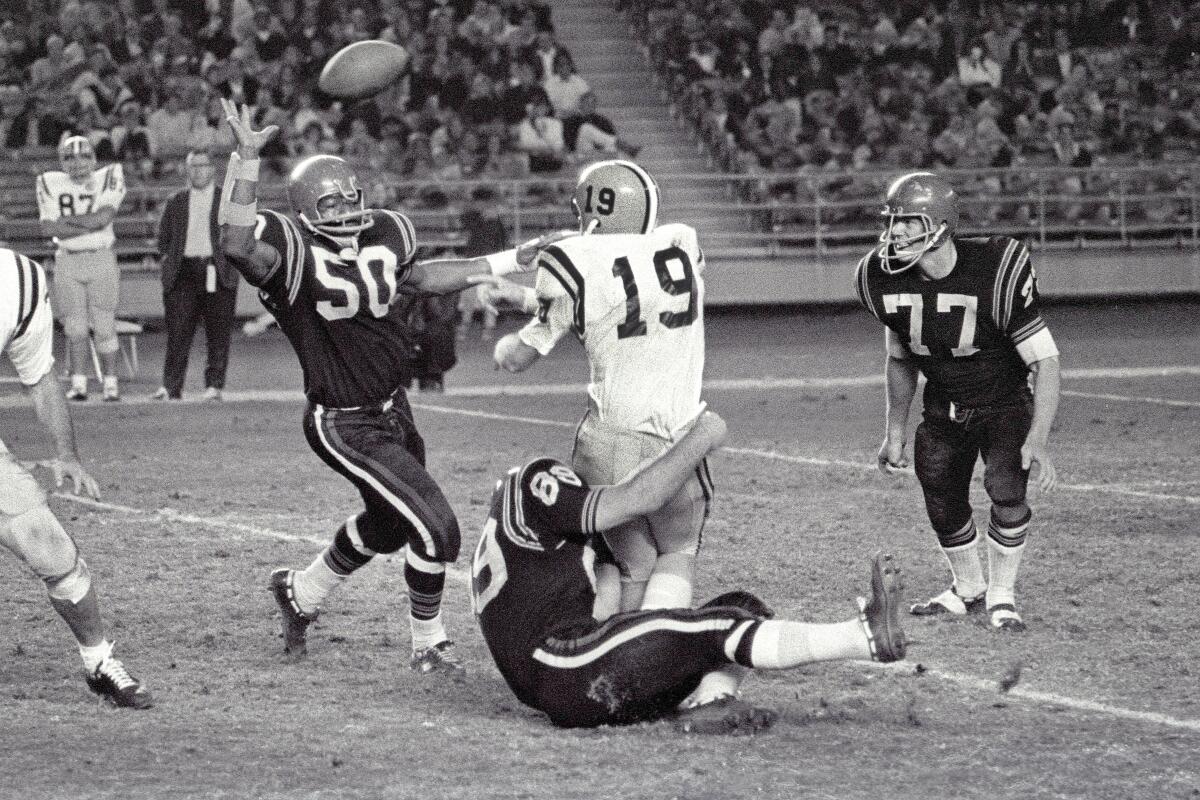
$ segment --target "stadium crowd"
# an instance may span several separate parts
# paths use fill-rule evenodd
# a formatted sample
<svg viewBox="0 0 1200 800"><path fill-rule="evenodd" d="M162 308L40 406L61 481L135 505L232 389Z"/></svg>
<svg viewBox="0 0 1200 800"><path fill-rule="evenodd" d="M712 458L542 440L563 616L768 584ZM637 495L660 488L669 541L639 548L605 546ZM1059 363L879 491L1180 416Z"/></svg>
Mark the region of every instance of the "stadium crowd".
<svg viewBox="0 0 1200 800"><path fill-rule="evenodd" d="M976 186L960 186L964 194L1019 193L1035 180L1012 168L1132 166L1167 162L1179 166L1148 184L1125 187L1130 193L1190 190L1190 162L1200 147L1200 2L1121 0L1034 2L1027 0L924 0L772 3L753 0L621 0L683 113L695 123L715 160L729 172L797 172L802 180L771 182L762 194L790 200L812 198L819 191L840 200L873 196L880 190L876 176L855 181L855 173L917 168L977 170ZM1091 193L1115 189L1116 173L1063 173L1047 188L1051 194L1079 194L1088 179ZM1065 203L1056 207L1061 218L1111 220L1112 204ZM1167 221L1185 212L1184 203L1151 202L1140 208L1149 220ZM977 209L980 222L995 222L1001 215L1027 216L1028 206L1005 209L996 205Z"/></svg>

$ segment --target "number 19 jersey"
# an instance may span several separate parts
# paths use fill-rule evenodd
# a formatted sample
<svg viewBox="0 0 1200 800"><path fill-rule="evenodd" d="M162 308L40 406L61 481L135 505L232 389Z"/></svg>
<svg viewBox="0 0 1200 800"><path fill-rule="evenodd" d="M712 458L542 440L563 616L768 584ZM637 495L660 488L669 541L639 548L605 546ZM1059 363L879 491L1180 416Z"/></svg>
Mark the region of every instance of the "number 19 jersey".
<svg viewBox="0 0 1200 800"><path fill-rule="evenodd" d="M401 308L393 303L417 252L412 222L399 213L376 209L372 226L358 234L358 248L342 248L327 237L315 235L278 212L264 209L258 216L254 236L278 250L281 263L259 287L260 296L292 344L303 370L305 393L310 402L331 408L349 408L380 403L393 393L407 373L414 355L414 339Z"/></svg>
<svg viewBox="0 0 1200 800"><path fill-rule="evenodd" d="M521 340L545 356L568 330L574 333L584 345L592 369L588 392L593 414L606 424L670 439L673 432L694 416L699 404L704 365L703 284L704 258L694 229L684 224L665 224L646 234L606 234L571 237L545 249L538 257L536 287L539 315L520 332Z"/></svg>

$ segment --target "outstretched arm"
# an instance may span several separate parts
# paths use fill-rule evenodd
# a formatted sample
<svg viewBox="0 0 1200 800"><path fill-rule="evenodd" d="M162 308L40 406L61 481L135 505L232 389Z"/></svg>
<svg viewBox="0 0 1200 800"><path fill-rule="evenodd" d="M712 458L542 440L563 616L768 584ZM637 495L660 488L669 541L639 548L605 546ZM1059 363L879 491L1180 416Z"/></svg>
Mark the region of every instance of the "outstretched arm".
<svg viewBox="0 0 1200 800"><path fill-rule="evenodd" d="M221 98L224 114L238 144L236 152L231 155L221 199L220 215L220 244L222 251L253 286L261 286L279 265L280 255L274 247L255 238L259 157L260 149L278 132L278 126L271 125L260 131L252 130L249 108L244 105L239 113L234 103Z"/></svg>
<svg viewBox="0 0 1200 800"><path fill-rule="evenodd" d="M77 451L73 425L60 387L54 373L51 369L35 384L28 388L33 401L36 415L55 441L56 459L51 464L54 474L56 486L61 487L65 475L72 479L75 494L83 493L98 499L100 495L97 482L82 466Z"/></svg>

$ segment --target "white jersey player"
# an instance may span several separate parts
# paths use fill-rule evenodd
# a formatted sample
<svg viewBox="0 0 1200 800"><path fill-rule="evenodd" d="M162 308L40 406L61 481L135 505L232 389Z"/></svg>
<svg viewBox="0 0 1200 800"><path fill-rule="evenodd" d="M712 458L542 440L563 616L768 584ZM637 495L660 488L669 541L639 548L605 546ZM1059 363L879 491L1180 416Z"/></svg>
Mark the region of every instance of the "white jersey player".
<svg viewBox="0 0 1200 800"><path fill-rule="evenodd" d="M28 565L47 587L50 602L77 638L89 688L119 707L147 708L152 705L151 696L112 654L112 644L104 636L98 601L89 570L74 541L51 512L44 493L36 481L0 441L0 543ZM44 270L39 264L11 250L0 248L0 350L5 351L32 399L38 419L45 425L57 447L57 458L51 462L58 486L69 476L76 491L98 497L97 483L82 467L77 454L71 421L53 369L52 344L53 320Z"/></svg>
<svg viewBox="0 0 1200 800"><path fill-rule="evenodd" d="M119 271L113 248L115 237L112 223L126 192L121 165L113 164L97 168L92 145L85 136L70 136L59 145L60 170L43 172L35 183L42 231L51 236L55 246L55 291L65 333L71 346L72 384L67 396L74 400L86 400L87 394L88 336L93 337L104 375L104 400L119 400L116 370L118 343L115 326L115 318L119 297Z"/></svg>
<svg viewBox="0 0 1200 800"><path fill-rule="evenodd" d="M503 337L496 345L495 361L510 371L524 370L571 331L583 342L590 363L589 408L577 432L572 464L591 485L615 484L662 451L699 414L704 355L703 308L704 257L693 228L679 223L656 227L659 189L649 174L631 161L611 160L589 165L580 175L573 201L584 233L552 244L539 253L535 288L523 304L537 315L520 332ZM712 495L707 464L703 464L675 499L653 515L604 534L621 571L620 610L690 606L695 558Z"/></svg>

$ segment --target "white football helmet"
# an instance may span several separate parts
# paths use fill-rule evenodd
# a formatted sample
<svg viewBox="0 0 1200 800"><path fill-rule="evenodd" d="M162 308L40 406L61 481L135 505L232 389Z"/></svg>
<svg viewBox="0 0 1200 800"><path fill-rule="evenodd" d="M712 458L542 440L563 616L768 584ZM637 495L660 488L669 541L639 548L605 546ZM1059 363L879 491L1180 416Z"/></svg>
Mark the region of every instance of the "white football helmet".
<svg viewBox="0 0 1200 800"><path fill-rule="evenodd" d="M653 178L641 167L630 161L617 159L597 162L584 168L580 173L572 202L582 233L619 234L637 233L643 234L653 230L656 225L659 202L659 189Z"/></svg>
<svg viewBox="0 0 1200 800"><path fill-rule="evenodd" d="M96 156L90 140L83 136L73 135L62 140L58 147L58 155L61 167L72 179L79 180L87 178L96 169Z"/></svg>

